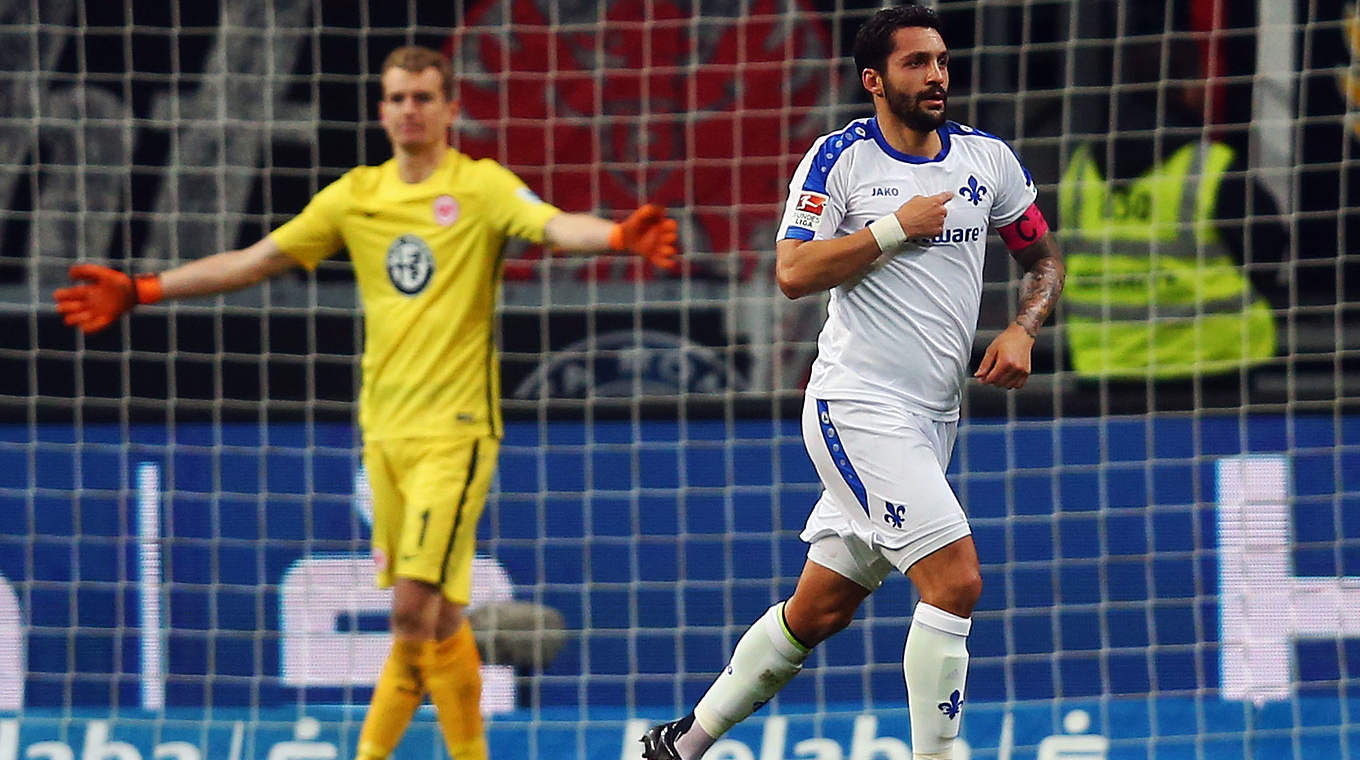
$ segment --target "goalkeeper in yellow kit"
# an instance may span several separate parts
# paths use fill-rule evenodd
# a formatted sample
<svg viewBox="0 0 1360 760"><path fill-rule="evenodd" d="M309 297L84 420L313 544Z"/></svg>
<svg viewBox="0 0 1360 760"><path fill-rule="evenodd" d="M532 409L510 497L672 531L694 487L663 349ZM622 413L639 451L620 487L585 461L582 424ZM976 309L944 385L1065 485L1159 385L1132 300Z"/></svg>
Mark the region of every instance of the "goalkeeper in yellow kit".
<svg viewBox="0 0 1360 760"><path fill-rule="evenodd" d="M449 147L447 137L458 111L449 60L433 50L408 45L391 52L382 69L381 122L393 146L394 158L379 166L355 168L317 194L299 215L250 247L209 256L155 275L129 276L104 267L84 264L70 270L76 285L56 292L57 307L68 324L93 333L139 304L241 289L299 265L311 268L344 246L350 252L366 316L359 422L364 434L364 458L375 502L373 545L380 585L395 587L391 624L395 643L378 683L360 736L359 760L385 758L391 753L426 693L432 697L450 754L457 760L487 757L480 715L479 657L463 612L469 600L475 532L495 466L502 429L499 408L499 372L492 324L504 242L511 236L572 251L631 251L666 269L675 268L676 223L655 206L644 206L618 225L589 215L564 213L539 199L514 175L490 159L474 160Z"/></svg>

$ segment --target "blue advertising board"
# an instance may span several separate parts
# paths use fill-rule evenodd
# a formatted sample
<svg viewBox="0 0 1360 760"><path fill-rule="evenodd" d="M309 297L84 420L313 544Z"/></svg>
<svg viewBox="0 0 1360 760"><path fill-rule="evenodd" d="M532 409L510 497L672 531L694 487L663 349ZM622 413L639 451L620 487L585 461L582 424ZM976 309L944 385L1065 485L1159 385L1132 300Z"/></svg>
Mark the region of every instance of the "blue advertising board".
<svg viewBox="0 0 1360 760"><path fill-rule="evenodd" d="M1043 741L1103 743L1108 757L1277 757L1280 747L1360 747L1353 705L1360 679L1360 625L1354 577L1360 575L1360 417L1171 416L968 422L961 432L950 475L973 524L986 586L970 640L969 710L964 733L976 757L1046 757ZM299 638L283 601L301 571L332 563L366 566L368 527L356 490L357 434L347 425L0 426L0 760L21 756L45 742L134 744L142 757L253 746L244 756L313 757L303 743L352 748L371 680L363 667L327 680L286 663ZM637 721L670 716L697 700L747 624L791 590L805 550L795 537L818 491L794 421L512 424L507 429L496 496L479 526L480 552L511 594L560 609L570 632L567 647L539 679L507 678L508 707L490 722L491 744L512 756L539 756L551 746L572 755L617 758ZM772 760L786 756L835 757L895 757L907 728L899 656L912 601L905 580L890 580L852 627L826 644L778 700L732 734L727 756ZM384 626L380 607L340 613L327 635L373 639ZM437 731L422 717L409 743L437 743Z"/></svg>

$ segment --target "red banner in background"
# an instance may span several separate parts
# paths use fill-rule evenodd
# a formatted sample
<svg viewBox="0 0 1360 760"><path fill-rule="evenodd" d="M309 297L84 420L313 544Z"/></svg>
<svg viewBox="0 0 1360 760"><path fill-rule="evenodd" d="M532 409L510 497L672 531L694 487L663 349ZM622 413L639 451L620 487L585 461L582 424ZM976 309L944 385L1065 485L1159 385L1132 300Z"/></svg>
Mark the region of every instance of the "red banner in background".
<svg viewBox="0 0 1360 760"><path fill-rule="evenodd" d="M681 223L682 247L690 273L751 278L760 252L770 251L789 176L808 144L830 124L814 107L832 101L831 42L826 23L802 0L757 0L739 14L727 4L640 0L566 7L542 0L486 0L473 6L445 49L455 58L462 112L457 138L460 149L475 157L495 157L547 200L568 211L593 210L617 217L646 201L665 204ZM572 279L622 282L664 276L635 259L600 258L581 263ZM542 249L533 249L506 266L507 282L538 280Z"/></svg>

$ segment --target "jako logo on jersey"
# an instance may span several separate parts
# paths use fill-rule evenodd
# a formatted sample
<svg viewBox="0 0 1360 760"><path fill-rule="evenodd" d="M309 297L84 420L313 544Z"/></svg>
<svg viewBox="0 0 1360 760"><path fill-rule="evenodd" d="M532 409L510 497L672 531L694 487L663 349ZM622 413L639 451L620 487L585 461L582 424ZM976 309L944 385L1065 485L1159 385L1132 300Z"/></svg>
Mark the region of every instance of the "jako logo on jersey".
<svg viewBox="0 0 1360 760"><path fill-rule="evenodd" d="M987 188L979 183L975 176L970 175L967 185L959 189L959 194L962 195L974 205L978 205L983 197L987 192Z"/></svg>
<svg viewBox="0 0 1360 760"><path fill-rule="evenodd" d="M433 204L433 210L435 221L442 226L448 226L458 219L460 208L458 203L452 196L445 194L437 197Z"/></svg>
<svg viewBox="0 0 1360 760"><path fill-rule="evenodd" d="M872 196L881 196L898 197L900 192L898 188L894 187L877 187L872 189Z"/></svg>
<svg viewBox="0 0 1360 760"><path fill-rule="evenodd" d="M390 280L396 289L407 295L414 295L423 290L431 279L435 269L434 257L431 250L424 240L417 236L408 234L396 238L387 250L386 263Z"/></svg>
<svg viewBox="0 0 1360 760"><path fill-rule="evenodd" d="M812 192L801 192L796 204L792 222L794 226L816 231L819 227L828 195Z"/></svg>

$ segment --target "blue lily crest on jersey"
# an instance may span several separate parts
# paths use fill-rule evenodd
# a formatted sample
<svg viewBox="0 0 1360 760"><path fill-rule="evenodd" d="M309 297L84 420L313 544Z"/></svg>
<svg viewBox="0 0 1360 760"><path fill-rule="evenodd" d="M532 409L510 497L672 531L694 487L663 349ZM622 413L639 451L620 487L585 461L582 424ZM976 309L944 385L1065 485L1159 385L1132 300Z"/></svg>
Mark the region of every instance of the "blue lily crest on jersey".
<svg viewBox="0 0 1360 760"><path fill-rule="evenodd" d="M959 690L955 689L952 693L948 701L939 703L936 707L949 719L954 719L959 715L964 701Z"/></svg>
<svg viewBox="0 0 1360 760"><path fill-rule="evenodd" d="M975 206L979 204L983 196L987 194L988 190L985 186L981 185L975 176L970 175L966 186L959 188L959 194L962 195Z"/></svg>
<svg viewBox="0 0 1360 760"><path fill-rule="evenodd" d="M906 506L902 504L895 504L885 501L884 504L885 509L884 522L898 529L902 529L906 510Z"/></svg>

